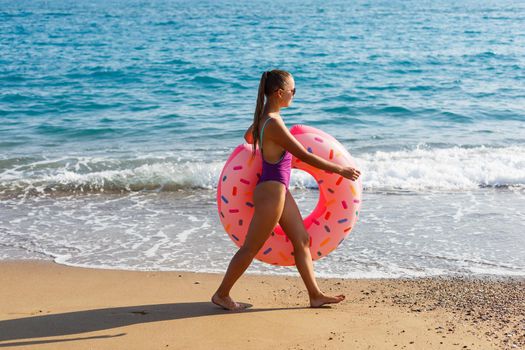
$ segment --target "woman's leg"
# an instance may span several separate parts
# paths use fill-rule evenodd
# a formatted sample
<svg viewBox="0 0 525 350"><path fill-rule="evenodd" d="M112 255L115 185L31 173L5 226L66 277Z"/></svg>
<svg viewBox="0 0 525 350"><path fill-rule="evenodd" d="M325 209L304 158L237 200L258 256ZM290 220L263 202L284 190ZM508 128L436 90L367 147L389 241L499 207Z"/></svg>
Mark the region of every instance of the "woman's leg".
<svg viewBox="0 0 525 350"><path fill-rule="evenodd" d="M318 307L327 303L337 303L343 300L346 296L340 295L333 297L327 296L322 293L317 284L315 279L312 259L309 247L309 236L303 224L303 220L294 198L288 190L287 192L284 207L279 223L285 233L291 241L294 248L294 255L296 266L304 282L309 294L311 307Z"/></svg>
<svg viewBox="0 0 525 350"><path fill-rule="evenodd" d="M242 308L229 297L230 290L238 279L245 271L249 266L258 252L266 241L274 228L277 224L283 210L286 194L286 190L283 184L272 181L268 181L258 184L254 191L254 214L250 223L244 243L231 260L222 282L218 289L212 298L213 302L227 309L234 310Z"/></svg>

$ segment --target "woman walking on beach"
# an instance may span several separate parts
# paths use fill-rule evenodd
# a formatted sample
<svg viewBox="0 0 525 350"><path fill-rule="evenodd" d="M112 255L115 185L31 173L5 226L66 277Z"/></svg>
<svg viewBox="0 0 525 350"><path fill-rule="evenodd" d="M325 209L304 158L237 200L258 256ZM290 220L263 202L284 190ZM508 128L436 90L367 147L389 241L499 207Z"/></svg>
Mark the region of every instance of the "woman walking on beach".
<svg viewBox="0 0 525 350"><path fill-rule="evenodd" d="M268 238L275 226L279 223L293 245L296 265L308 291L311 308L330 303L338 303L344 299L345 295L327 296L319 289L314 276L313 263L309 247L309 236L304 226L302 217L295 201L288 189L291 169L292 155L304 162L321 169L339 174L353 181L359 177L360 172L354 168L341 166L310 153L294 138L285 125L280 115L280 109L289 106L295 94L295 83L291 73L281 70L263 72L260 82L253 123L245 134L246 141L252 143L254 148L259 144L263 161L262 173L253 192L254 213L244 243L231 260L222 282L210 301L228 310L240 310L246 308L246 304L234 302L229 294L234 284L249 266L260 249Z"/></svg>

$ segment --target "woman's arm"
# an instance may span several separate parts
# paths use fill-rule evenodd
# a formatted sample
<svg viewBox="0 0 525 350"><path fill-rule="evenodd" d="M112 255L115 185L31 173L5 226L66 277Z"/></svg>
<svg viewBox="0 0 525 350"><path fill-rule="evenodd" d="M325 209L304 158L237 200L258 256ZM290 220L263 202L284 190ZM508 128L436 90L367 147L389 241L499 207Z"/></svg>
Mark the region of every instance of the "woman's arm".
<svg viewBox="0 0 525 350"><path fill-rule="evenodd" d="M266 128L272 130L268 133L273 141L290 152L294 156L300 160L317 168L324 170L333 172L355 181L359 177L360 172L354 168L342 166L338 164L328 161L312 153L308 152L290 132L281 120L275 118L275 123L270 123Z"/></svg>
<svg viewBox="0 0 525 350"><path fill-rule="evenodd" d="M249 144L253 143L253 137L252 133L253 129L253 123L244 134L244 140L245 138L246 142L251 143Z"/></svg>

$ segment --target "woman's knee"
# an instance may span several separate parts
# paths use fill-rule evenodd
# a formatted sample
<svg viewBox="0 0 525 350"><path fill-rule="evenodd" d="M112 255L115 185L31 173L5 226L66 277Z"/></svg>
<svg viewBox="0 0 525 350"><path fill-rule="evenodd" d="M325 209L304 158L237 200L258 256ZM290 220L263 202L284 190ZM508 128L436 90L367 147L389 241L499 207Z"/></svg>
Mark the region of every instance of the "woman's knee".
<svg viewBox="0 0 525 350"><path fill-rule="evenodd" d="M253 259L257 254L260 249L261 248L257 249L257 247L255 247L244 244L239 249L239 254L241 254L244 256L250 257Z"/></svg>
<svg viewBox="0 0 525 350"><path fill-rule="evenodd" d="M303 236L299 237L295 245L297 246L295 247L302 249L309 248L310 240L309 236L307 235L305 236Z"/></svg>

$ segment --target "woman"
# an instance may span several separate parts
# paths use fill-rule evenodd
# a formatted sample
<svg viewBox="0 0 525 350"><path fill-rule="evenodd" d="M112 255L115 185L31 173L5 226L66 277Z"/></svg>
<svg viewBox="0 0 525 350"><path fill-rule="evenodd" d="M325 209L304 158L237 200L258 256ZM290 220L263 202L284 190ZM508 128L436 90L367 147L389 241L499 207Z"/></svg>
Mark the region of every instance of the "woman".
<svg viewBox="0 0 525 350"><path fill-rule="evenodd" d="M341 166L310 153L294 138L285 125L280 115L280 109L289 106L295 94L295 83L291 74L281 69L264 72L261 77L253 123L245 134L246 141L253 144L254 156L256 146L260 143L263 166L261 175L253 193L254 212L244 243L232 259L221 284L211 299L213 303L227 310L242 310L249 305L233 301L229 294L234 284L249 266L254 258L269 236L276 225L280 224L285 233L293 244L295 263L308 291L311 307L318 307L330 303L338 303L344 299L345 295L327 296L319 288L315 279L312 260L309 248L309 236L304 226L302 217L295 201L288 189L291 169L292 155L304 162L321 169L333 172L354 181L359 177L360 172L354 168ZM267 102L263 103L266 95Z"/></svg>

